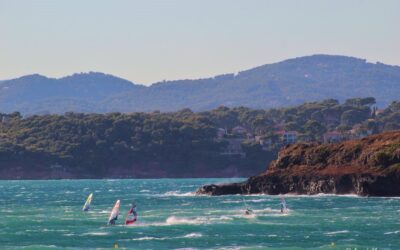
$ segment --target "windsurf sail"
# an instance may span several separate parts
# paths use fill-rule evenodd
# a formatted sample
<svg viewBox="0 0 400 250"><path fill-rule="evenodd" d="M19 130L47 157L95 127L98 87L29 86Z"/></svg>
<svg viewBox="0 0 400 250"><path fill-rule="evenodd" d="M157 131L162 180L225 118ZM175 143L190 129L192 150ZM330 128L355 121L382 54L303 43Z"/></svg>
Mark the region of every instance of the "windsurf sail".
<svg viewBox="0 0 400 250"><path fill-rule="evenodd" d="M90 194L87 198L85 203L82 209L83 211L87 211L91 208L90 207L92 201L93 193L90 193Z"/></svg>
<svg viewBox="0 0 400 250"><path fill-rule="evenodd" d="M120 203L120 200L117 200L111 212L108 220L108 224L110 225L114 225L116 220L118 219Z"/></svg>
<svg viewBox="0 0 400 250"><path fill-rule="evenodd" d="M287 213L288 211L288 209L287 204L284 198L285 197L281 197L281 213Z"/></svg>
<svg viewBox="0 0 400 250"><path fill-rule="evenodd" d="M128 212L125 222L125 225L129 225L135 223L137 219L137 215L136 206L135 202L133 202L129 211Z"/></svg>

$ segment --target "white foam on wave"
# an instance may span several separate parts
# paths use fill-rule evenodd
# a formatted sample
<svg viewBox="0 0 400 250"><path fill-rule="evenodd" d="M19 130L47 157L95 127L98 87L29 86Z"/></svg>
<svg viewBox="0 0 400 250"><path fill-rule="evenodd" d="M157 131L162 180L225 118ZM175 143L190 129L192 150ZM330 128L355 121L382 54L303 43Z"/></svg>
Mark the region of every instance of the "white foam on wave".
<svg viewBox="0 0 400 250"><path fill-rule="evenodd" d="M52 248L57 248L57 246L55 245L30 245L28 246L23 246L19 248L24 249L37 249Z"/></svg>
<svg viewBox="0 0 400 250"><path fill-rule="evenodd" d="M161 196L176 196L180 197L191 196L195 196L195 193L193 192L188 192L182 193L178 191L169 191L165 193Z"/></svg>
<svg viewBox="0 0 400 250"><path fill-rule="evenodd" d="M257 214L253 213L249 214L245 214L237 216L236 217L244 218L249 219L253 219L257 218Z"/></svg>
<svg viewBox="0 0 400 250"><path fill-rule="evenodd" d="M287 197L294 197L292 198L301 197L309 198L320 197L342 197L359 198L365 198L364 196L360 196L356 194L329 194L325 193L311 194L296 194L292 193L294 194L283 194L278 196Z"/></svg>
<svg viewBox="0 0 400 250"><path fill-rule="evenodd" d="M194 225L207 224L211 224L221 222L219 223L224 223L224 221L229 221L234 219L232 218L236 216L228 216L222 215L224 216L210 217L193 217L195 218L181 217L171 216L166 219L166 225L177 225L181 224Z"/></svg>
<svg viewBox="0 0 400 250"><path fill-rule="evenodd" d="M275 215L284 216L288 215L292 212L289 208L287 211L287 213L281 213L281 210L279 209L273 209L269 207L267 207L263 209L258 209L252 210L256 213L262 215L268 214L269 215Z"/></svg>
<svg viewBox="0 0 400 250"><path fill-rule="evenodd" d="M197 217L195 218L187 218L181 217L171 216L166 219L166 224L170 225L183 224L204 224L208 221L206 219Z"/></svg>
<svg viewBox="0 0 400 250"><path fill-rule="evenodd" d="M250 203L257 203L266 202L269 200L263 199L252 199L248 200L244 200L245 202Z"/></svg>
<svg viewBox="0 0 400 250"><path fill-rule="evenodd" d="M227 201L223 201L220 203L229 204L234 204L241 203L244 201L233 200L229 200Z"/></svg>
<svg viewBox="0 0 400 250"><path fill-rule="evenodd" d="M168 239L164 237L164 238L148 237L147 236L145 237L135 238L131 240L138 241L153 240L163 240Z"/></svg>
<svg viewBox="0 0 400 250"><path fill-rule="evenodd" d="M80 235L83 236L89 236L87 235L92 236L104 236L110 234L106 232L87 232L89 233L84 233Z"/></svg>
<svg viewBox="0 0 400 250"><path fill-rule="evenodd" d="M144 189L142 190L138 191L141 193L149 193L150 191L151 190Z"/></svg>
<svg viewBox="0 0 400 250"><path fill-rule="evenodd" d="M399 234L400 232L400 230L396 231L390 232L386 232L383 234L387 235L394 234Z"/></svg>
<svg viewBox="0 0 400 250"><path fill-rule="evenodd" d="M151 241L156 240L160 241L174 239L191 238L198 238L202 237L202 234L198 233L192 233L181 236L175 237L156 237L146 236L138 238L135 238L131 240L138 241Z"/></svg>
<svg viewBox="0 0 400 250"><path fill-rule="evenodd" d="M190 234L186 234L186 235L182 237L184 238L198 238L202 237L202 234L198 233L191 233Z"/></svg>
<svg viewBox="0 0 400 250"><path fill-rule="evenodd" d="M336 231L324 233L326 235L331 235L342 234L349 233L349 231L347 230L342 230L340 231Z"/></svg>

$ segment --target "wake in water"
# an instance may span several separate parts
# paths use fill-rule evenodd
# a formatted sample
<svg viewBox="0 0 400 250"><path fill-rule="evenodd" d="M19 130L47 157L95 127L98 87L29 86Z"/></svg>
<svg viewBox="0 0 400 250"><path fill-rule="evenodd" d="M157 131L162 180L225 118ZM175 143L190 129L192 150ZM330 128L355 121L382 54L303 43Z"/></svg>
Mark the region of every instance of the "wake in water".
<svg viewBox="0 0 400 250"><path fill-rule="evenodd" d="M152 237L148 236L136 238L135 238L131 240L138 241L150 241L154 240L159 241L169 240L176 239L184 239L199 238L203 236L201 233L190 233L185 235L176 237Z"/></svg>

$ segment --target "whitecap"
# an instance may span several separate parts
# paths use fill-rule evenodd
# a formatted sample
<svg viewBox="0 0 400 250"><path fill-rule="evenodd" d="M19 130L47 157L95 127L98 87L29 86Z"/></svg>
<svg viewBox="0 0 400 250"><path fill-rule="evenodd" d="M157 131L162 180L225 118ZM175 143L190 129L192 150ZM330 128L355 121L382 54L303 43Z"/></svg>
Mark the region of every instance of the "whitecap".
<svg viewBox="0 0 400 250"><path fill-rule="evenodd" d="M349 231L347 230L342 230L340 231L336 231L324 233L326 235L333 235L340 234L349 233Z"/></svg>
<svg viewBox="0 0 400 250"><path fill-rule="evenodd" d="M252 200L244 200L247 202L258 203L262 202L266 202L269 200L261 199L256 199Z"/></svg>
<svg viewBox="0 0 400 250"><path fill-rule="evenodd" d="M110 234L106 232L90 232L88 233L84 233L80 235L83 236L88 236L86 235L93 236L104 236Z"/></svg>
<svg viewBox="0 0 400 250"><path fill-rule="evenodd" d="M202 218L182 218L174 216L171 216L166 219L166 223L169 225L182 224L202 224L206 223L206 220Z"/></svg>
<svg viewBox="0 0 400 250"><path fill-rule="evenodd" d="M146 236L146 237L135 238L131 240L139 241L152 240L164 240L168 238L162 237L164 238L149 237Z"/></svg>
<svg viewBox="0 0 400 250"><path fill-rule="evenodd" d="M233 204L242 203L242 201L230 200L226 201L222 201L221 203L229 204Z"/></svg>
<svg viewBox="0 0 400 250"><path fill-rule="evenodd" d="M399 234L400 232L400 230L396 231L383 233L386 235L395 234Z"/></svg>
<svg viewBox="0 0 400 250"><path fill-rule="evenodd" d="M191 196L195 196L195 193L194 192L190 192L182 193L178 191L169 191L165 193L161 196L176 196L180 197Z"/></svg>
<svg viewBox="0 0 400 250"><path fill-rule="evenodd" d="M192 233L188 234L182 237L185 238L197 238L202 237L202 234L198 233Z"/></svg>

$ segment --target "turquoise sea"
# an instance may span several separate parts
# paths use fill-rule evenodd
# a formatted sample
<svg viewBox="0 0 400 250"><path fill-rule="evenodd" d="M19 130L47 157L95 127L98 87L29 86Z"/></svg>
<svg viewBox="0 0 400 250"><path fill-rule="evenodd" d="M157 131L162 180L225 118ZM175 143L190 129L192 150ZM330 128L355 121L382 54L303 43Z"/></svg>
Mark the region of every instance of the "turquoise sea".
<svg viewBox="0 0 400 250"><path fill-rule="evenodd" d="M223 196L217 197L195 196L194 191L203 184L239 181L243 179L173 179L143 180L134 179L130 180L62 180L40 181L0 181L0 249L83 249L111 249L117 246L121 249L294 249L400 249L400 198L365 198L353 196L332 196L328 195L306 196L286 195L285 199L291 211L287 214L280 214L279 205L281 199L277 196L260 195L248 196ZM136 201L139 215L137 224L124 227L123 222L132 200ZM117 199L121 199L120 218L115 226L106 226L109 213ZM80 211L87 197L92 191L94 195L91 212L86 213ZM243 215L246 204L256 212L254 216Z"/></svg>

